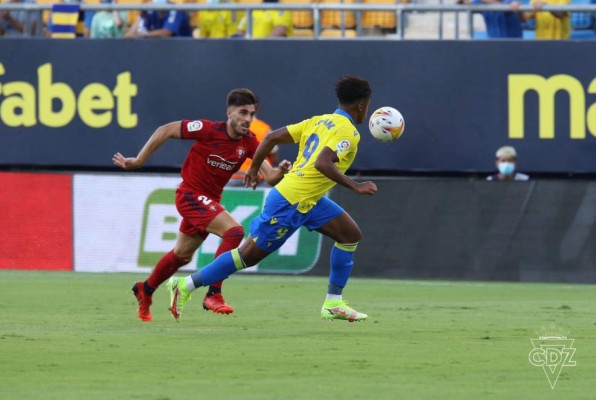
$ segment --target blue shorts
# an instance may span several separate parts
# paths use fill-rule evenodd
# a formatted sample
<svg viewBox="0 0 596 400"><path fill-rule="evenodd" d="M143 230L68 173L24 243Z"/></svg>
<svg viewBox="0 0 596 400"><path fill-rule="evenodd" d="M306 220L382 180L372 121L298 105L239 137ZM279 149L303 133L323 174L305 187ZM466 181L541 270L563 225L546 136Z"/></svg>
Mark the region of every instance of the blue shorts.
<svg viewBox="0 0 596 400"><path fill-rule="evenodd" d="M315 230L332 220L344 212L343 208L331 200L327 197L322 197L312 209L306 213L302 213L297 210L298 204L291 205L274 187L267 196L263 210L260 215L251 221L249 229L252 238L260 248L268 252L272 252L280 248L293 233L303 225L310 231Z"/></svg>

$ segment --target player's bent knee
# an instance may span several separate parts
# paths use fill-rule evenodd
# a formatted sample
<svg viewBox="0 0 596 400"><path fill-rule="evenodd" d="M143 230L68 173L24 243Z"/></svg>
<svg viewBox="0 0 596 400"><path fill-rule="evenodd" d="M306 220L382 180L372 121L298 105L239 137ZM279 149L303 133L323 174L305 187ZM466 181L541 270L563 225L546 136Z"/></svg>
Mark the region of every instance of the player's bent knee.
<svg viewBox="0 0 596 400"><path fill-rule="evenodd" d="M235 226L229 229L223 233L222 238L222 239L237 242L239 245L243 238L244 238L245 232L243 227L239 225L240 226Z"/></svg>
<svg viewBox="0 0 596 400"><path fill-rule="evenodd" d="M336 241L342 243L355 243L360 242L360 241L362 237L362 233L359 227L357 226L356 226L351 229L348 230L341 235L341 239Z"/></svg>

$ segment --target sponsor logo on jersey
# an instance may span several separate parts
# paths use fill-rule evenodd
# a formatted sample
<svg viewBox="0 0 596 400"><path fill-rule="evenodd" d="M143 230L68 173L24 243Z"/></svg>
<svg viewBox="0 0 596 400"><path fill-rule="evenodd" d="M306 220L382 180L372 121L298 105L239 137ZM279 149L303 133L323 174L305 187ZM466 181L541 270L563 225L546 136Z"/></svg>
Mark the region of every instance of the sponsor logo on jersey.
<svg viewBox="0 0 596 400"><path fill-rule="evenodd" d="M187 123L187 131L190 132L198 131L202 129L203 128L203 124L202 121L197 121L199 120L195 121L192 121Z"/></svg>
<svg viewBox="0 0 596 400"><path fill-rule="evenodd" d="M208 164L213 167L221 169L226 171L230 171L234 168L237 163L238 162L231 162L226 160L220 156L212 154L210 154L207 158L207 164Z"/></svg>
<svg viewBox="0 0 596 400"><path fill-rule="evenodd" d="M340 154L346 151L350 148L350 142L347 140L341 140L336 146L337 150Z"/></svg>

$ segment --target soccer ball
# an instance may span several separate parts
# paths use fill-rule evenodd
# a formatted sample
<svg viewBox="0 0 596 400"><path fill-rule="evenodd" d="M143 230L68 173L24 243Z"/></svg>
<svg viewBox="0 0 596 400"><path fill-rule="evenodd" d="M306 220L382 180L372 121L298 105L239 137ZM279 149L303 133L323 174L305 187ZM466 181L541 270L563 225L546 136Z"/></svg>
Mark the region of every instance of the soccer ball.
<svg viewBox="0 0 596 400"><path fill-rule="evenodd" d="M394 108L390 107L381 107L372 114L369 121L369 128L372 135L375 139L384 142L390 142L399 138L405 130L405 122L401 113Z"/></svg>

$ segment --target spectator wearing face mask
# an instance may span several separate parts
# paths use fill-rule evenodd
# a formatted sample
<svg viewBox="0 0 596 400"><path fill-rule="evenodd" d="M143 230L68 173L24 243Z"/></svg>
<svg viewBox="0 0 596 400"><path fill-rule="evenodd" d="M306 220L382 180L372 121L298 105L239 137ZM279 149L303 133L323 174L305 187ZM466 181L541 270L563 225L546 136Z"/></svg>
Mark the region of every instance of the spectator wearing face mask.
<svg viewBox="0 0 596 400"><path fill-rule="evenodd" d="M103 39L106 38L122 38L124 35L126 26L125 21L127 21L128 15L126 11L107 10L105 11L100 11L94 14L92 18L91 24L90 37ZM101 0L101 3L106 4L111 4L113 0Z"/></svg>
<svg viewBox="0 0 596 400"><path fill-rule="evenodd" d="M171 10L172 11L160 10L153 10L147 12L143 11L139 17L132 25L125 35L128 38L156 38L179 37L190 37L192 34L188 15L186 12ZM169 4L168 0L153 0L153 3L161 5Z"/></svg>
<svg viewBox="0 0 596 400"><path fill-rule="evenodd" d="M263 38L284 37L291 36L293 28L292 14L290 11L282 10L254 10L252 13L252 38ZM235 37L241 37L245 36L247 27L247 18L245 15L239 23ZM263 0L264 3L278 3L278 0Z"/></svg>
<svg viewBox="0 0 596 400"><path fill-rule="evenodd" d="M496 153L496 166L499 172L498 173L487 177L487 181L529 181L529 176L522 173L516 172L517 156L516 150L511 146L502 146Z"/></svg>

